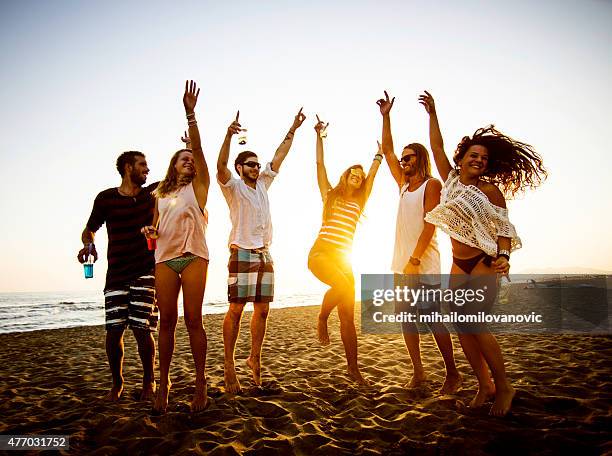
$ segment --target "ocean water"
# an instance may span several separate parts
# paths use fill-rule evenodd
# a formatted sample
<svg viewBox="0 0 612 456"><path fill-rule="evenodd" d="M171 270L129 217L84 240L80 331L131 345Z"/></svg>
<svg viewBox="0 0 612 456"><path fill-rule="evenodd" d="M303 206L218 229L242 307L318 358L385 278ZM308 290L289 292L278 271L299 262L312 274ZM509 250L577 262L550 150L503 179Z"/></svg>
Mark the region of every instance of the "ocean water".
<svg viewBox="0 0 612 456"><path fill-rule="evenodd" d="M0 293L0 334L7 333L31 331L43 329L52 329L98 325L104 324L104 298L101 291L89 292L44 292L30 293L26 292L6 293ZM294 294L287 296L280 296L271 304L271 308L277 308L316 305L321 304L322 294ZM227 301L208 301L204 300L203 314L216 314L226 312L228 307ZM182 315L182 303L179 295L179 314ZM244 310L252 310L252 304L248 304Z"/></svg>

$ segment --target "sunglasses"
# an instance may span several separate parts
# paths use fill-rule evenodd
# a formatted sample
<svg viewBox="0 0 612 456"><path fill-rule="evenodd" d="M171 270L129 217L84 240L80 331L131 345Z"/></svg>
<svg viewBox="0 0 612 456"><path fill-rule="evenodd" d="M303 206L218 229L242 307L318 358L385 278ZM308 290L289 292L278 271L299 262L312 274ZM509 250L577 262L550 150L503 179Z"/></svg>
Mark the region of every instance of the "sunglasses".
<svg viewBox="0 0 612 456"><path fill-rule="evenodd" d="M408 163L412 157L415 157L415 159L417 155L415 154L406 154L408 155L404 155L400 160L400 162L404 163Z"/></svg>
<svg viewBox="0 0 612 456"><path fill-rule="evenodd" d="M249 162L245 162L241 165L245 166L249 166L248 167L260 169L261 168L261 164L257 162L251 161L247 161Z"/></svg>

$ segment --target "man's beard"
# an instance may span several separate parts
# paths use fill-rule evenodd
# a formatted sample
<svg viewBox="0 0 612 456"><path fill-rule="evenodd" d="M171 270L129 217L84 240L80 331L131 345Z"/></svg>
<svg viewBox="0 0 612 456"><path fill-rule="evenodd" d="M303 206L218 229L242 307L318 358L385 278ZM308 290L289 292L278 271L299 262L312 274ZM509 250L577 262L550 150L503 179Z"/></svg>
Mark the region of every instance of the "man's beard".
<svg viewBox="0 0 612 456"><path fill-rule="evenodd" d="M259 176L257 174L254 178L250 176L250 173L243 173L243 176L246 181L250 183L252 183L256 182Z"/></svg>
<svg viewBox="0 0 612 456"><path fill-rule="evenodd" d="M144 184L146 181L146 175L142 175L134 171L130 174L131 181L135 184L140 186Z"/></svg>
<svg viewBox="0 0 612 456"><path fill-rule="evenodd" d="M244 176L245 181L247 181L249 183L255 183L257 180L257 178L253 178L247 175Z"/></svg>
<svg viewBox="0 0 612 456"><path fill-rule="evenodd" d="M410 177L414 177L417 173L417 171L415 167L411 167L413 168L405 168L404 171L404 176L410 178Z"/></svg>

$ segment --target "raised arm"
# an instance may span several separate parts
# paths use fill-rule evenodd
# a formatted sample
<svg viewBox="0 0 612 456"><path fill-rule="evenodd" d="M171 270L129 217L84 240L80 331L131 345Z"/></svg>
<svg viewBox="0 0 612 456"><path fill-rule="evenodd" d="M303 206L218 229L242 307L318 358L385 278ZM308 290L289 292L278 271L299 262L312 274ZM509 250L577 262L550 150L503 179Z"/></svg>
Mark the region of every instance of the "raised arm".
<svg viewBox="0 0 612 456"><path fill-rule="evenodd" d="M430 92L424 91L424 94L419 96L419 103L423 105L429 115L429 126L430 144L436 165L439 173L443 181L446 181L448 175L453 168L445 153L444 149L443 140L438 121L434 100Z"/></svg>
<svg viewBox="0 0 612 456"><path fill-rule="evenodd" d="M331 189L331 185L328 179L324 161L324 153L323 140L321 136L321 131L326 129L330 123L325 124L317 115L317 123L314 128L316 132L317 139L316 140L316 156L317 178L318 185L322 199L324 202L329 190Z"/></svg>
<svg viewBox="0 0 612 456"><path fill-rule="evenodd" d="M388 93L384 90L385 99L380 98L377 102L380 109L381 114L383 118L382 137L382 151L391 173L397 184L401 188L403 181L403 173L397 157L394 152L393 141L391 131L390 111L393 105L395 97L393 97L390 101Z"/></svg>
<svg viewBox="0 0 612 456"><path fill-rule="evenodd" d="M217 177L221 183L226 184L231 177L231 173L227 166L228 164L230 149L231 139L233 135L239 133L241 130L241 126L239 122L239 111L237 111L236 118L229 126L219 153L217 164Z"/></svg>
<svg viewBox="0 0 612 456"><path fill-rule="evenodd" d="M204 208L206 204L210 180L210 176L207 164L203 153L199 131L194 112L200 90L192 79L191 81L186 81L183 102L188 122L188 136L191 142L191 146L196 172L193 182L194 191L200 208Z"/></svg>
<svg viewBox="0 0 612 456"><path fill-rule="evenodd" d="M366 202L369 197L372 190L373 185L375 177L377 173L379 167L382 161L382 147L381 143L377 141L378 146L378 150L373 160L365 181L365 192Z"/></svg>
<svg viewBox="0 0 612 456"><path fill-rule="evenodd" d="M290 149L292 144L295 132L302 124L306 117L302 112L302 108L301 107L298 113L297 113L291 126L283 141L277 149L271 163L271 167L273 171L278 172L279 169Z"/></svg>

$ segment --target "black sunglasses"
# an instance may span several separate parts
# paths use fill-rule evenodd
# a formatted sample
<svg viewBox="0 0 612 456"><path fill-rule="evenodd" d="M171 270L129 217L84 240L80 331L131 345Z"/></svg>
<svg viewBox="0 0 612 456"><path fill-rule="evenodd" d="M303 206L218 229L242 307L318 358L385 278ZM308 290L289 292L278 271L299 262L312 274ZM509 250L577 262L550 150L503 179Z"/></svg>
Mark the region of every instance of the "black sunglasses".
<svg viewBox="0 0 612 456"><path fill-rule="evenodd" d="M412 158L410 157L415 157L418 155L414 154L407 154L409 155L404 155L400 160L400 162L406 163Z"/></svg>
<svg viewBox="0 0 612 456"><path fill-rule="evenodd" d="M248 166L248 167L260 169L261 168L261 164L257 162L252 161L248 161L243 163L243 166Z"/></svg>

